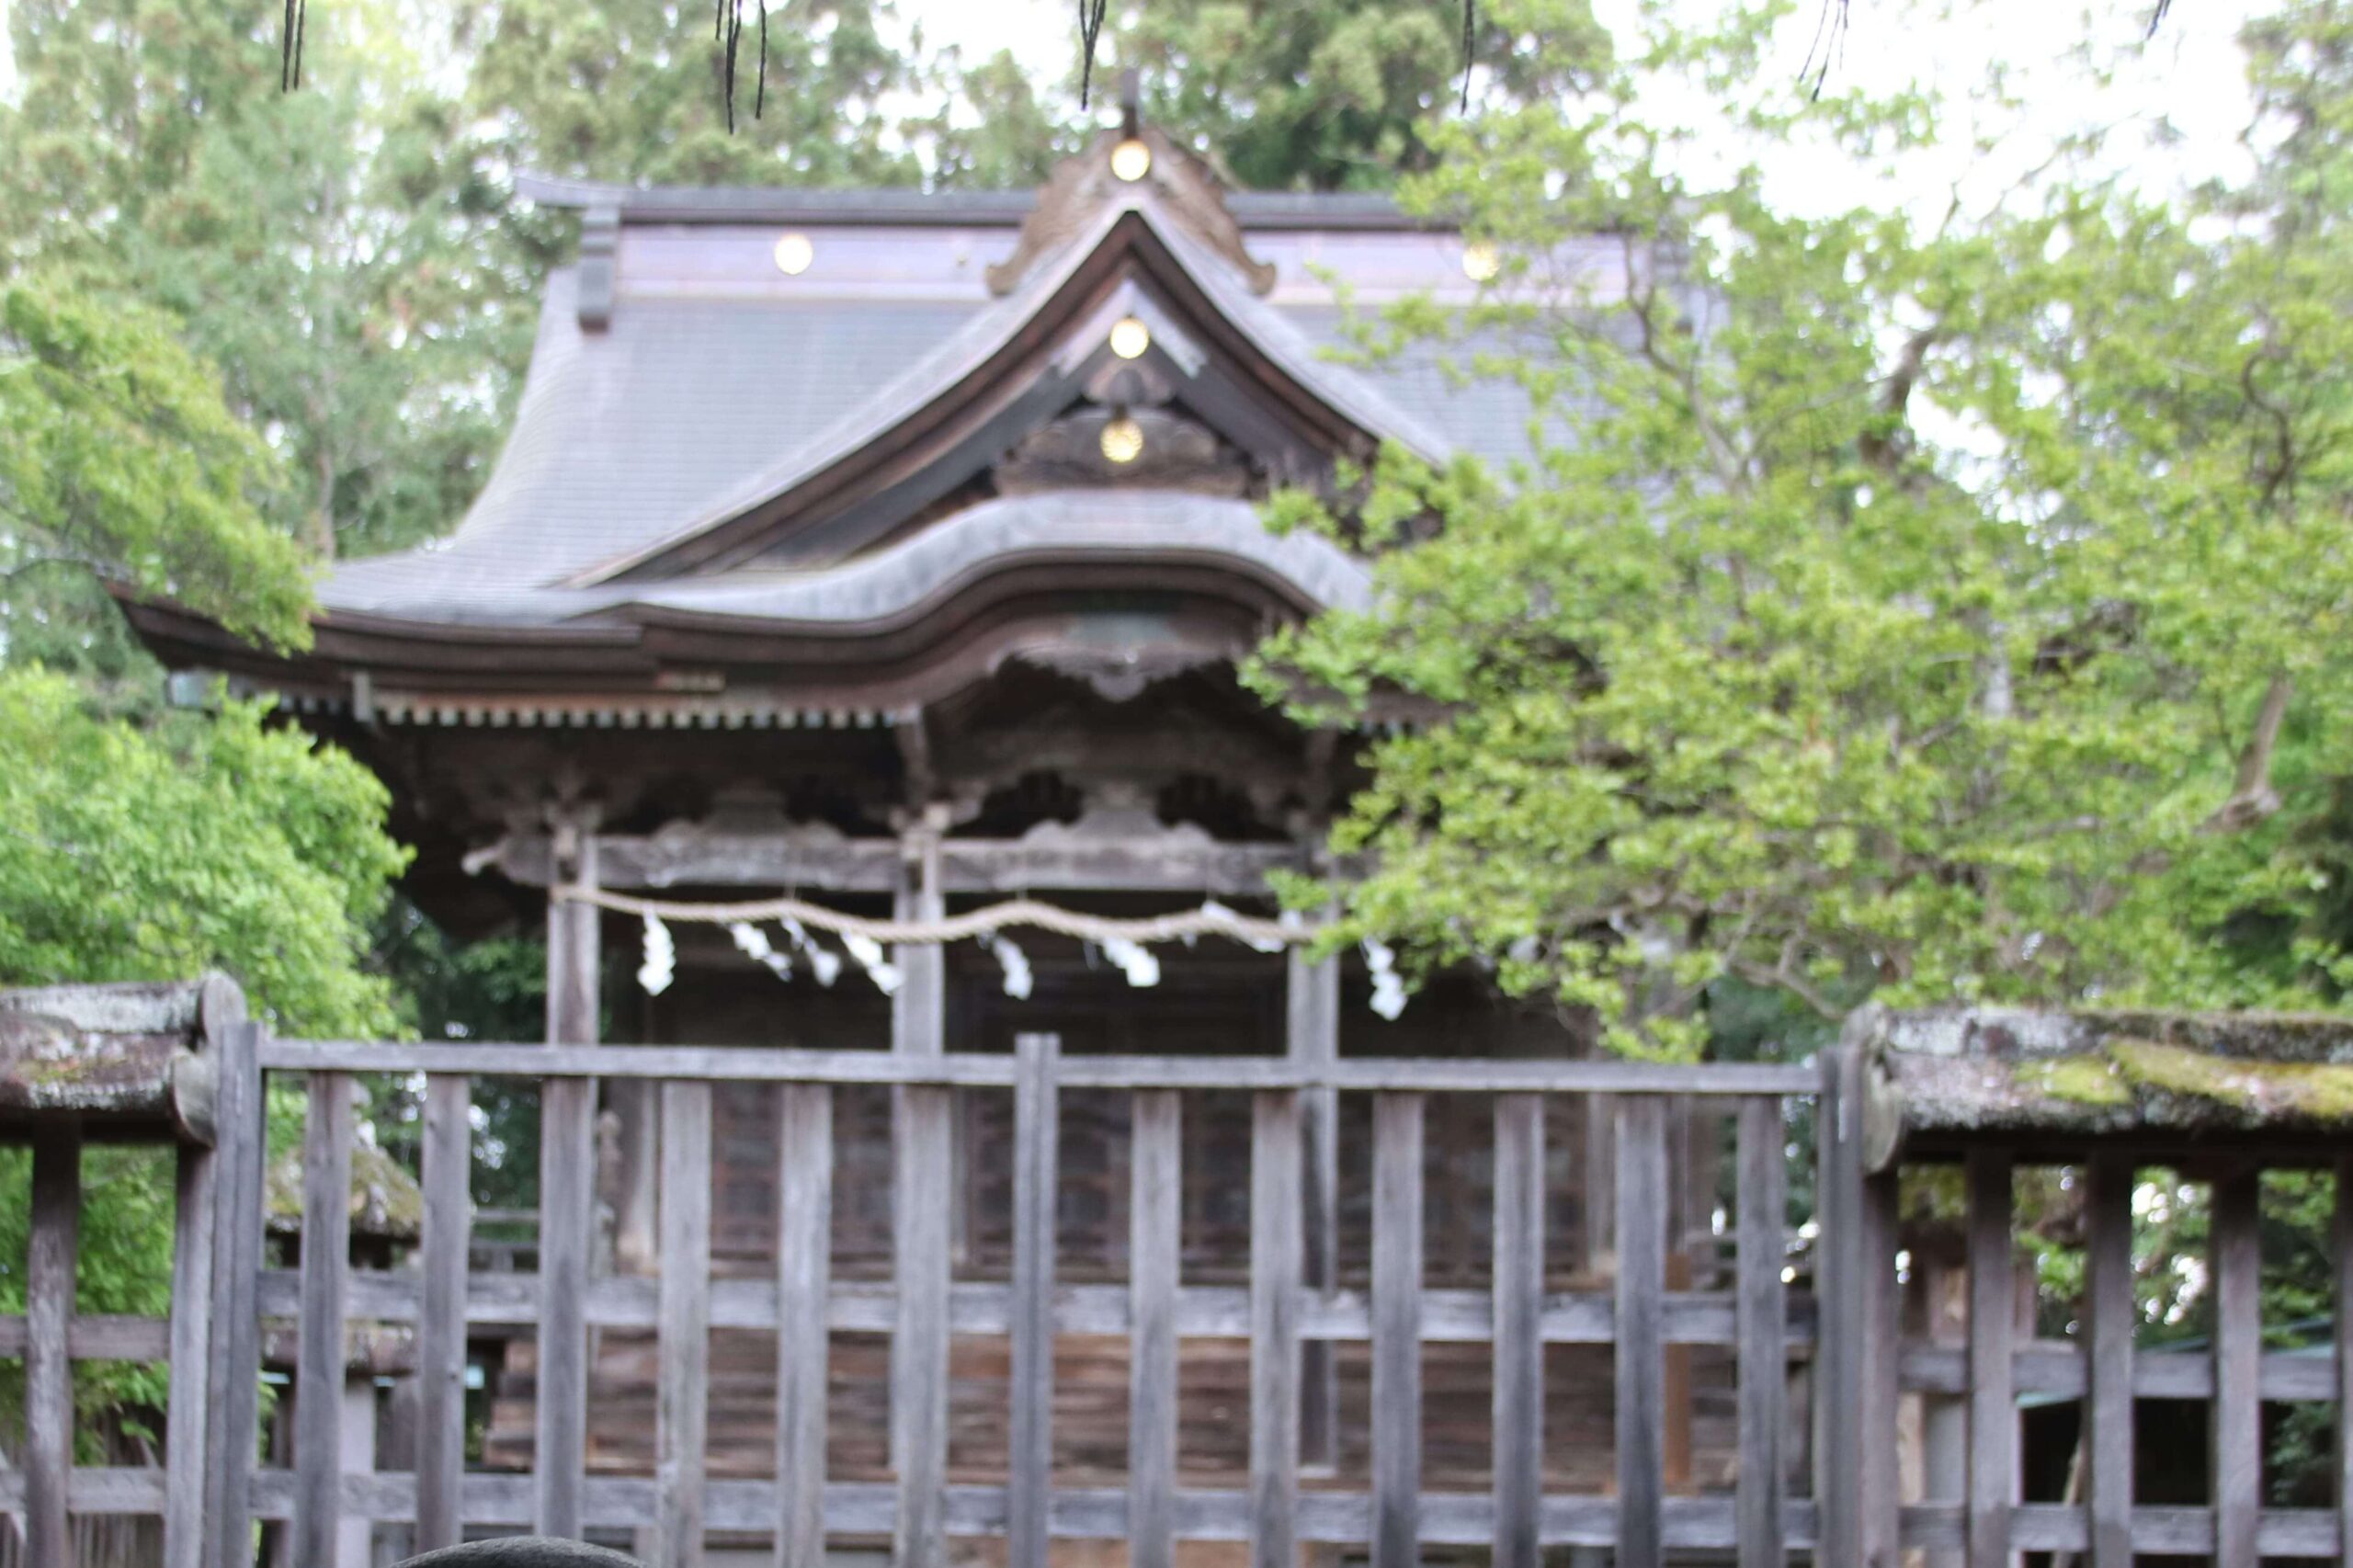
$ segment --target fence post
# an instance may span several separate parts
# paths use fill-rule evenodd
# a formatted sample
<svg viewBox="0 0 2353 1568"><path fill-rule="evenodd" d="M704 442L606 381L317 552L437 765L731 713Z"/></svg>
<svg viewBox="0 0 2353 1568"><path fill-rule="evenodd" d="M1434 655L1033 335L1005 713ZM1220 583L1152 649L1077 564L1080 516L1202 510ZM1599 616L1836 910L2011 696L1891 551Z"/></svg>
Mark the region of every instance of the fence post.
<svg viewBox="0 0 2353 1568"><path fill-rule="evenodd" d="M69 1337L74 1302L81 1182L82 1133L69 1118L40 1130L34 1137L30 1229L28 1255L24 1412L27 1562L46 1568L72 1568L74 1557L68 1506L74 1448L73 1390Z"/></svg>
<svg viewBox="0 0 2353 1568"><path fill-rule="evenodd" d="M208 1381L211 1430L208 1441L207 1514L212 1524L209 1559L212 1568L250 1568L254 1551L250 1485L258 1438L259 1327L252 1298L262 1253L262 1196L267 1132L257 1058L262 1025L241 1021L225 1028L219 1039L218 1159L210 1317L213 1331Z"/></svg>
<svg viewBox="0 0 2353 1568"><path fill-rule="evenodd" d="M169 1322L171 1367L165 1434L166 1498L163 1528L164 1568L203 1568L212 1392L211 1314L216 1240L217 1182L222 1162L215 1150L236 1134L219 1126L217 1099L212 1147L185 1142L177 1149L173 1278ZM206 1062L217 1072L227 1030L245 1021L242 991L222 974L208 975L199 991L199 1046Z"/></svg>
<svg viewBox="0 0 2353 1568"><path fill-rule="evenodd" d="M1865 1366L1864 1176L1860 1142L1861 1087L1865 1058L1884 1027L1884 1010L1870 1006L1850 1016L1837 1042L1824 1057L1817 1120L1817 1211L1822 1246L1817 1270L1819 1335L1816 1392L1818 1521L1816 1560L1819 1568L1858 1568L1864 1562Z"/></svg>
<svg viewBox="0 0 2353 1568"><path fill-rule="evenodd" d="M1051 1034L1023 1034L1015 1040L1019 1070L1015 1094L1014 1256L1010 1332L1007 1550L1008 1568L1044 1568L1048 1559L1052 1457L1051 1430L1054 1340L1052 1312L1059 1119L1056 1076L1059 1040Z"/></svg>
<svg viewBox="0 0 2353 1568"><path fill-rule="evenodd" d="M343 1461L343 1401L347 1357L345 1322L348 1278L352 1144L355 1128L352 1081L341 1073L314 1072L310 1075L302 1158L302 1214L300 1310L294 1415L296 1475L292 1533L294 1560L303 1565L338 1563Z"/></svg>

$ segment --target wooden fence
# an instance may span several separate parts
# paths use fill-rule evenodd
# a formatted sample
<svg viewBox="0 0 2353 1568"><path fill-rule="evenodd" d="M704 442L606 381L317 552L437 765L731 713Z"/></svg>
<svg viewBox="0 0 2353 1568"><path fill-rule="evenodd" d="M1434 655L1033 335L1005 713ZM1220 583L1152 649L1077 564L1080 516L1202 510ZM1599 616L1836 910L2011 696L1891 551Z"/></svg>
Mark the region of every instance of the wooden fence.
<svg viewBox="0 0 2353 1568"><path fill-rule="evenodd" d="M286 1520L294 1568L334 1563L347 1520L404 1521L421 1551L484 1528L644 1532L662 1568L699 1564L712 1530L771 1539L779 1568L820 1568L829 1537L888 1538L904 1568L939 1568L954 1538L999 1537L1010 1568L1042 1568L1056 1539L1121 1539L1136 1568L1168 1568L1179 1541L1245 1542L1255 1568L1297 1568L1303 1545L1368 1549L1375 1568L1412 1568L1427 1548L1472 1548L1503 1568L1536 1568L1551 1546L1606 1547L1620 1568L1692 1561L1893 1568L1908 1547L1987 1568L2053 1548L2120 1568L2137 1552L2190 1552L2237 1568L2268 1556L2342 1557L2353 1472L2340 1457L2336 1509L2267 1510L2261 1493L2261 1400L2345 1400L2350 1356L2318 1363L2263 1354L2256 1318L2256 1167L2242 1161L2214 1187L2215 1352L2208 1358L2133 1356L2129 1200L2135 1165L2166 1151L2091 1150L2090 1294L2083 1344L2013 1340L2012 1143L1965 1148L1973 1310L1965 1347L1901 1339L1895 1161L1868 1169L1863 1139L1867 1030L1814 1065L1063 1057L1050 1037L1025 1037L1013 1056L278 1040L246 1022L216 1018L200 1041L218 1085L215 1144L184 1143L173 1318L165 1324L72 1315L79 1131L70 1117L0 1119L0 1130L37 1128L28 1312L0 1324L0 1355L25 1358L28 1415L22 1469L0 1479L0 1506L23 1516L30 1563L69 1565L71 1515L160 1515L168 1568L252 1568L256 1520ZM1056 1285L1054 1209L1058 1095L1079 1088L1133 1096L1130 1270L1125 1285ZM355 1269L348 1247L355 1074L424 1074L422 1250L413 1269ZM1543 1097L1599 1094L1615 1108L1617 1275L1604 1292L1547 1291ZM542 1085L538 1272L469 1273L471 1085L492 1074ZM1302 1273L1302 1100L1319 1092L1371 1096L1373 1224L1369 1289L1310 1289ZM1176 1204L1188 1097L1236 1090L1252 1096L1248 1286L1188 1286L1180 1276ZM1495 1171L1490 1291L1424 1285L1424 1123L1432 1096L1491 1097ZM596 1081L627 1076L661 1085L660 1271L617 1278L593 1268ZM710 1266L711 1100L756 1085L780 1097L779 1244L772 1279L714 1278ZM1668 1097L1709 1096L1732 1113L1739 1183L1731 1290L1668 1289ZM894 1278L886 1285L833 1279L830 1251L835 1092L881 1084L894 1094ZM950 1111L956 1093L1010 1095L1016 1122L1012 1270L1002 1283L952 1278ZM1131 1378L1125 1489L1057 1485L1051 1446L1055 1335L1124 1335ZM168 1352L175 1383L165 1469L76 1468L69 1361ZM353 1324L403 1324L415 1332L419 1435L411 1471L347 1471L336 1403L300 1391L341 1388ZM1180 1490L1176 1472L1178 1343L1189 1335L1249 1341L1247 1487ZM1738 1471L1730 1495L1669 1494L1662 1412L1669 1346L1728 1346L1737 1370ZM1482 1495L1427 1489L1421 1456L1422 1346L1446 1340L1493 1347L1494 1483ZM524 1325L536 1338L536 1463L529 1474L470 1472L463 1462L463 1369L469 1324ZM1544 1346L1564 1342L1613 1347L1614 1487L1600 1495L1545 1492ZM590 1475L585 1463L591 1329L652 1330L659 1339L657 1462L652 1477ZM772 1480L706 1476L708 1355L717 1327L776 1335L778 1464ZM1365 1341L1371 1363L1370 1485L1354 1491L1301 1484L1302 1342ZM828 1478L825 1387L829 1335L889 1335L892 1483ZM947 1471L948 1344L954 1334L1004 1335L1011 1349L1005 1483L955 1483ZM2208 1400L2214 1413L2211 1502L2197 1507L2134 1506L2131 1415L2134 1396ZM2018 1393L2034 1389L2081 1396L2095 1439L2085 1496L2065 1505L2018 1501ZM263 1267L264 1079L274 1073L307 1081L300 1267ZM1904 1504L1894 1465L1904 1391L1967 1401L1966 1495ZM1819 1300L1795 1303L1784 1276L1785 1104L1816 1106ZM298 1324L290 1467L259 1467L257 1384L266 1320ZM1812 1463L1792 1463L1791 1356L1812 1358Z"/></svg>

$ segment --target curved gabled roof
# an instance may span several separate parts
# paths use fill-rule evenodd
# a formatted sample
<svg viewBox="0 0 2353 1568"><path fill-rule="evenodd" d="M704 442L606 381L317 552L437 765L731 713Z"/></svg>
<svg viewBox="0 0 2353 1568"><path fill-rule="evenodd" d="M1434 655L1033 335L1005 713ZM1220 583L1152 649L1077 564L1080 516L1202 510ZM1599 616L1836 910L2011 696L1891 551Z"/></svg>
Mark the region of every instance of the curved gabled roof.
<svg viewBox="0 0 2353 1568"><path fill-rule="evenodd" d="M544 625L608 613L613 598L594 589L627 575L642 598L648 579L711 566L666 555L851 463L887 435L981 378L1114 248L1149 250L1164 278L1334 419L1370 442L1390 438L1438 459L1458 449L1508 459L1524 449L1525 403L1506 386L1455 383L1425 356L1370 370L1349 369L1324 357L1340 335L1340 313L1328 290L1306 284L1309 261L1364 278L1374 294L1461 278L1453 236L1365 220L1364 202L1335 206L1328 230L1311 223L1320 199L1283 198L1264 233L1245 229L1244 241L1280 258L1273 294L1258 298L1238 267L1146 192L1097 211L1074 237L1048 250L1007 295L992 296L981 274L1013 251L1029 200L942 201L927 225L911 224L906 197L818 199L813 193L615 192L540 185L535 195L619 211L608 325L583 326L581 268L565 268L551 278L515 426L489 483L455 534L421 549L339 564L320 591L327 613L428 623ZM780 278L768 257L779 220L805 220L820 258L803 278Z"/></svg>
<svg viewBox="0 0 2353 1568"><path fill-rule="evenodd" d="M430 603L434 620L454 623L589 628L688 616L770 632L855 635L892 629L995 574L1051 562L1141 568L1181 562L1222 565L1303 613L1325 608L1363 608L1370 600L1370 575L1364 564L1317 535L1269 535L1248 502L1178 492L1115 491L1043 494L986 500L880 551L806 571L747 570L651 582L616 582L576 587L509 589L485 584ZM415 603L401 592L375 596L348 593L335 605L330 620L384 622L418 619Z"/></svg>

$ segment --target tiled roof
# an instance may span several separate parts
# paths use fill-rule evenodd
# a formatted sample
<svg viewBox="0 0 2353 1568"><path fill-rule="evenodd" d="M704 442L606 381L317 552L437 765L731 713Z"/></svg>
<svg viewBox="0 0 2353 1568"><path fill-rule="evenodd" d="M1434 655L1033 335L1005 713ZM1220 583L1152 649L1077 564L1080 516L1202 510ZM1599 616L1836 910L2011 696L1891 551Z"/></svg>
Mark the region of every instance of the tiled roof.
<svg viewBox="0 0 2353 1568"><path fill-rule="evenodd" d="M749 502L912 409L1025 319L1108 222L1003 299L991 295L979 274L1009 251L1027 199L921 198L943 206L947 224L910 228L901 193L789 193L821 259L803 278L783 278L768 258L786 207L777 193L640 193L620 228L613 311L604 331L585 330L579 318L580 268L561 268L550 280L525 391L495 472L458 529L428 547L339 565L320 592L326 609L421 621L543 624L602 616L650 585L591 587L611 568ZM1328 232L1308 224L1316 199L1282 198L1278 229L1247 235L1279 267L1277 289L1262 300L1222 257L1167 223L1161 236L1222 311L1279 363L1354 423L1439 458L1457 449L1506 461L1525 453L1526 402L1502 382L1458 383L1427 350L1374 369L1347 369L1322 352L1340 339L1341 310L1308 264L1355 271L1381 293L1427 279L1463 289L1458 243L1444 235L1363 228L1376 206L1353 198L1335 205ZM665 597L745 599L719 577L665 587ZM1192 506L1188 525L1224 535L1226 505ZM825 619L824 594L795 611Z"/></svg>

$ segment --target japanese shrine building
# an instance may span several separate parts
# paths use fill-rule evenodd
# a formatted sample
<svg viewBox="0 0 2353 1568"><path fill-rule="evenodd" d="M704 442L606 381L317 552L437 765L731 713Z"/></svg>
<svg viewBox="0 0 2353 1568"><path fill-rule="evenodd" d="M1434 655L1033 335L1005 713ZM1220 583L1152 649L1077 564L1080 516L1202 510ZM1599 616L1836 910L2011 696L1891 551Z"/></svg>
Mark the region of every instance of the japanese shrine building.
<svg viewBox="0 0 2353 1568"><path fill-rule="evenodd" d="M483 494L448 540L336 567L320 587L314 647L291 659L256 653L166 603L127 607L165 662L278 692L298 720L369 763L394 792L394 832L418 850L408 892L458 933L549 926L551 1039L1005 1052L1017 1033L1052 1032L1065 1052L1557 1056L1586 1046L1552 1010L1510 1005L1472 971L1440 976L1392 1019L1376 1013L1362 962L1273 956L1214 938L1167 949L1148 988L1077 940L1015 933L1032 977L1025 994L983 943L901 949L891 995L858 969L779 978L711 926L678 926L676 982L655 995L632 983L639 926L547 892L567 883L710 901L792 893L870 915L928 915L1023 892L1080 911L1141 915L1222 902L1266 914L1267 871L1315 869L1328 818L1358 781L1370 730L1303 730L1242 687L1235 670L1269 628L1370 599L1367 562L1324 538L1268 533L1258 505L1277 486L1318 485L1391 442L1440 463L1463 451L1506 461L1526 450L1527 404L1506 384L1457 379L1427 350L1361 369L1338 362L1346 311L1415 294L1468 301L1487 257L1380 198L1229 193L1203 164L1151 128L1103 136L1035 194L634 189L526 179L527 198L581 212L580 257L551 276L513 431ZM1246 1254L1246 1112L1188 1119L1185 1266L1189 1278L1240 1278ZM750 1271L775 1248L775 1102L753 1095L720 1107L714 1256ZM1431 1277L1472 1280L1484 1268L1491 1131L1477 1114L1430 1129ZM1109 1103L1094 1131L1073 1096L1063 1210L1070 1254L1122 1267L1125 1110ZM642 1096L609 1083L600 1181L612 1269L654 1267L654 1123ZM843 1103L835 1260L848 1278L892 1248L887 1095ZM1311 1271L1328 1283L1362 1267L1366 1176L1327 1109L1310 1123ZM1607 1267L1605 1140L1566 1124L1552 1135L1549 1254L1563 1275ZM1676 1209L1690 1269L1705 1270L1717 1139L1680 1122ZM621 1349L607 1346L591 1460L622 1469L649 1460ZM957 1129L961 1194L1004 1185L1006 1129L976 1114ZM1002 1271L1008 1241L972 1217L1004 1207L971 1199L956 1228L959 1271ZM1330 1373L1307 1413L1310 1450L1345 1464ZM486 1450L529 1438L526 1368ZM1608 1416L1564 1377L1552 1382L1561 1429ZM1604 284L1624 259L1600 241L1560 259ZM1708 1461L1685 1381L1679 1427L1685 1479ZM880 1464L879 1408L835 1429ZM773 1375L720 1352L713 1366L756 1392ZM713 1393L714 1465L733 1437L725 1391ZM1444 1470L1446 1406L1434 1396L1432 1466ZM1459 1414L1483 1435L1483 1392ZM1091 1463L1083 1417L1066 1439Z"/></svg>

